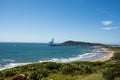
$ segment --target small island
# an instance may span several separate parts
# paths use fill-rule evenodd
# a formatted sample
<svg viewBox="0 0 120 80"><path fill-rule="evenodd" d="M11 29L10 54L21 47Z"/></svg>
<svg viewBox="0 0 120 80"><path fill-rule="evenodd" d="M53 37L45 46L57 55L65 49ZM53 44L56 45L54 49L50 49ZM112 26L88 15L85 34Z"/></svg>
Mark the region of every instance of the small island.
<svg viewBox="0 0 120 80"><path fill-rule="evenodd" d="M107 46L107 45L99 43L94 43L86 42L74 41L70 40L60 43L54 43L54 39L53 39L49 42L49 46Z"/></svg>
<svg viewBox="0 0 120 80"><path fill-rule="evenodd" d="M96 43L85 42L73 41L69 40L71 41L66 41L57 45L61 46L104 46L104 44Z"/></svg>

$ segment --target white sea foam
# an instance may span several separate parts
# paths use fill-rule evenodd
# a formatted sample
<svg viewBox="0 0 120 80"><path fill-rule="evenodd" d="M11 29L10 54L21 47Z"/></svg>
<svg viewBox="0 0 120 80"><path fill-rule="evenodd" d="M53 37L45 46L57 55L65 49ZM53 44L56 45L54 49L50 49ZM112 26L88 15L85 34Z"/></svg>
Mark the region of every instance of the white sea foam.
<svg viewBox="0 0 120 80"><path fill-rule="evenodd" d="M49 60L41 60L43 61L40 60L39 62L54 62L63 63L68 62L81 61L88 61L88 58L91 58L99 54L97 53L98 54L94 53L87 53L73 57L69 58L53 58Z"/></svg>
<svg viewBox="0 0 120 80"><path fill-rule="evenodd" d="M100 52L97 48L96 50L92 50L94 51L90 53L87 53L80 55L68 58L54 58L47 60L41 60L38 62L53 62L64 63L68 62L81 61L88 61L95 57L99 56L102 52ZM1 70L2 70L15 67L20 66L27 65L25 64L30 64L33 62L27 63L14 63L13 64L14 60L8 59L4 59L4 61L10 61L12 62L3 66L1 64L0 69ZM103 56L102 55L102 57L103 57Z"/></svg>
<svg viewBox="0 0 120 80"><path fill-rule="evenodd" d="M97 49L99 48L95 49L92 51L93 52L83 54L81 55L76 56L68 58L54 58L47 60L40 61L42 60L38 61L41 62L57 62L62 63L69 62L82 61L87 61L98 58L99 57L101 56L98 56L102 53L105 53L104 49L101 48ZM104 55L100 57L106 56Z"/></svg>
<svg viewBox="0 0 120 80"><path fill-rule="evenodd" d="M7 62L15 62L15 60L11 59L2 59L2 61Z"/></svg>
<svg viewBox="0 0 120 80"><path fill-rule="evenodd" d="M10 68L17 67L18 66L22 66L27 64L31 64L29 63L10 63L3 66L0 66L0 70L4 70Z"/></svg>

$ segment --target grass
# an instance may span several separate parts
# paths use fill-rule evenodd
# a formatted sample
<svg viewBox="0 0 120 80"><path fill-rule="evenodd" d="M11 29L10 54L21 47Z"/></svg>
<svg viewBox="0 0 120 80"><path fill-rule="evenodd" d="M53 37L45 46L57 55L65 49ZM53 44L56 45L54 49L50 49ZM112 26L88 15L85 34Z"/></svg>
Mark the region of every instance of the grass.
<svg viewBox="0 0 120 80"><path fill-rule="evenodd" d="M103 80L103 77L101 72L97 72L99 73L94 73L87 75L75 75L77 76L67 75L67 76L59 73L55 74L52 74L48 77L43 79L46 80L51 80L49 79L56 80L94 80L92 79L97 80Z"/></svg>
<svg viewBox="0 0 120 80"><path fill-rule="evenodd" d="M81 79L89 80L90 76L91 78L93 74L94 77L97 73L98 74L98 70L100 72L104 68L104 64L106 63L102 62L80 62L64 63L59 63L49 62L45 62L43 63L39 63L26 65L21 67L18 67L14 68L1 71L0 74L1 80L4 79L8 78L12 80L13 80L19 77L21 75L19 74L24 74L24 76L27 75L25 76L30 78L27 80L43 80L41 79L46 80L52 79L55 80L78 80L76 79L80 80L79 79L83 80ZM97 75L96 77L100 77L101 76Z"/></svg>

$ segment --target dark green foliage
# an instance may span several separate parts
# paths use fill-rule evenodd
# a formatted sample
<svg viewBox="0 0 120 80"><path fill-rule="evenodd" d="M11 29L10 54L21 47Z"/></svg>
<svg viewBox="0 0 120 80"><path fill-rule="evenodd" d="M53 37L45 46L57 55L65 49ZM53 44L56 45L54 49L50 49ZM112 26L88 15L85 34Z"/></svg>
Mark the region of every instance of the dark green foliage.
<svg viewBox="0 0 120 80"><path fill-rule="evenodd" d="M4 75L1 71L0 73L0 77L4 76Z"/></svg>
<svg viewBox="0 0 120 80"><path fill-rule="evenodd" d="M6 70L5 73L5 77L13 76L17 74L17 70L12 69L10 70Z"/></svg>
<svg viewBox="0 0 120 80"><path fill-rule="evenodd" d="M87 65L83 64L85 65L78 64L72 63L74 64L70 63L72 64L67 64L62 67L61 70L62 73L68 75L72 75L70 74L75 75L79 75L92 73L93 71L90 65L88 64L89 65L85 64Z"/></svg>
<svg viewBox="0 0 120 80"><path fill-rule="evenodd" d="M30 78L33 80L38 80L42 79L42 75L38 72L34 72L32 73Z"/></svg>
<svg viewBox="0 0 120 80"><path fill-rule="evenodd" d="M59 63L52 62L48 62L45 66L47 69L52 70L58 70L60 66Z"/></svg>
<svg viewBox="0 0 120 80"><path fill-rule="evenodd" d="M67 75L78 75L89 74L94 72L98 69L94 69L97 67L100 69L99 65L100 66L104 64L105 63L100 62L102 63L98 62L99 63L90 62L79 62L65 63L61 63L50 62L46 62L42 63L39 63L31 64L20 67L18 67L6 70L3 71L4 75L1 75L6 78L16 76L20 78L20 76L17 76L22 73L27 73L30 78L30 79L37 80L47 77L49 73L50 74L61 73Z"/></svg>
<svg viewBox="0 0 120 80"><path fill-rule="evenodd" d="M119 63L120 63L120 51L117 51L112 58L113 61Z"/></svg>
<svg viewBox="0 0 120 80"><path fill-rule="evenodd" d="M49 72L47 69L40 69L37 71L35 71L32 73L30 78L33 80L41 80L43 78L48 76Z"/></svg>
<svg viewBox="0 0 120 80"><path fill-rule="evenodd" d="M0 73L0 80L3 80L4 76L4 75L1 71Z"/></svg>
<svg viewBox="0 0 120 80"><path fill-rule="evenodd" d="M106 68L104 72L103 71L103 76L105 79L106 80L115 80L115 78L120 77L120 64L115 64L111 67Z"/></svg>
<svg viewBox="0 0 120 80"><path fill-rule="evenodd" d="M45 62L43 63L39 63L31 64L20 67L18 67L2 71L2 73L0 73L0 75L2 79L3 80L4 78L15 77L14 79L22 78L20 77L22 76L18 76L22 73L24 74L25 73L29 74L27 75L30 79L31 80L40 80L49 76L49 74L53 74L58 73L66 75L76 76L77 75L81 75L95 73L93 72L99 71L107 67L108 67L109 70L109 67L113 67L113 65L108 63L102 62L79 62L65 63L61 63L49 62ZM104 77L107 73L108 72L104 72Z"/></svg>
<svg viewBox="0 0 120 80"><path fill-rule="evenodd" d="M38 68L43 68L44 67L43 64L37 63L33 63L35 64L31 64L23 66L22 68L20 67L22 72L27 71L34 71L40 69Z"/></svg>
<svg viewBox="0 0 120 80"><path fill-rule="evenodd" d="M84 74L88 73L92 73L93 72L92 67L91 67L87 65L83 66L81 66L81 71L85 73ZM82 69L82 67L83 67L83 68Z"/></svg>
<svg viewBox="0 0 120 80"><path fill-rule="evenodd" d="M104 76L105 80L115 80L115 78L120 77L120 47L114 48L116 47L112 47L109 49L116 50L118 51L116 52L115 53L111 60L112 62L111 64L110 62L106 64L105 65L106 68L103 73L103 78Z"/></svg>
<svg viewBox="0 0 120 80"><path fill-rule="evenodd" d="M61 68L61 72L64 74L70 74L74 73L74 69L76 69L76 68L69 64L67 65L65 65L65 66Z"/></svg>
<svg viewBox="0 0 120 80"><path fill-rule="evenodd" d="M108 63L103 64L102 67L104 69L107 67L112 67L113 65L113 64L106 62Z"/></svg>

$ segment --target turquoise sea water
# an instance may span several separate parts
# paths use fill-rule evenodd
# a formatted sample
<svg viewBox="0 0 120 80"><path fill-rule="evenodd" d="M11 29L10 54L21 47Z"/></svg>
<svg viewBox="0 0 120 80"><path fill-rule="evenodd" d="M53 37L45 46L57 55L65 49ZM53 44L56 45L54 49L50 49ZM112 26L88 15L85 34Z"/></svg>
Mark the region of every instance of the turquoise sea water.
<svg viewBox="0 0 120 80"><path fill-rule="evenodd" d="M105 56L106 54L107 53L103 52L103 49L99 48L92 47L86 46L50 46L46 44L30 43L0 43L0 70L17 66L21 66L22 65L31 63L36 62L52 61L57 62L64 62L81 61L87 61L99 58ZM102 54L101 52L102 50Z"/></svg>

